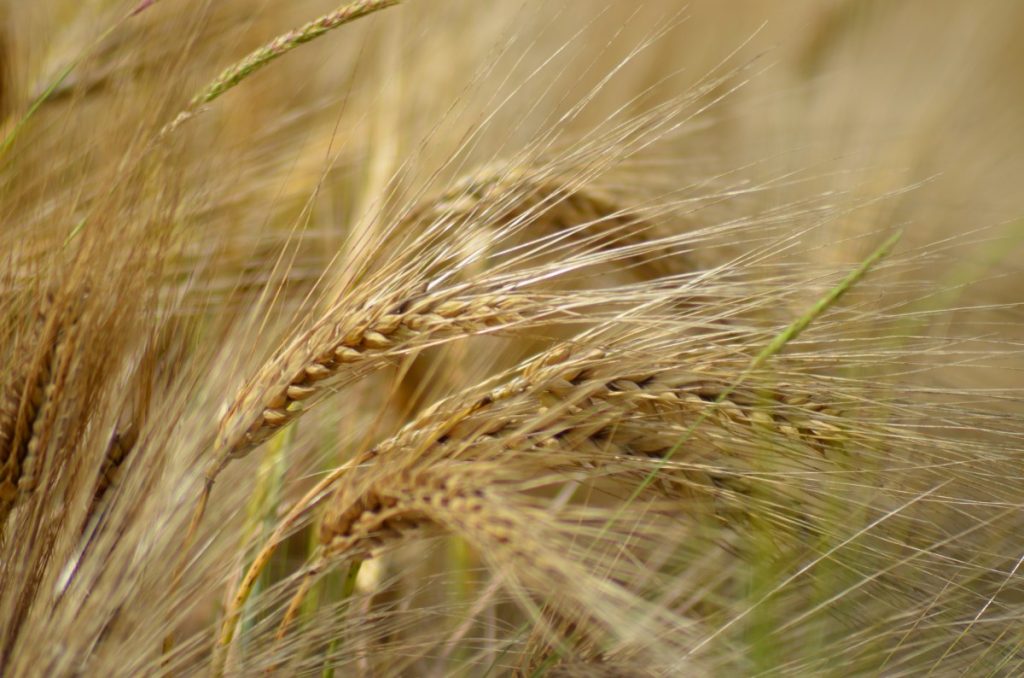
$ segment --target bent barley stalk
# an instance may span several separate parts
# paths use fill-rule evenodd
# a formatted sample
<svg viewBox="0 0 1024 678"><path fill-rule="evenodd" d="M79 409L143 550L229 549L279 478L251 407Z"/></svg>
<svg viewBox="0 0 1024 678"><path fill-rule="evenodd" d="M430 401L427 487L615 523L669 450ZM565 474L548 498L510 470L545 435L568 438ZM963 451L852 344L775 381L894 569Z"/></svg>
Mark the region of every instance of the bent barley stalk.
<svg viewBox="0 0 1024 678"><path fill-rule="evenodd" d="M467 468L449 466L406 470L401 473L381 479L380 483L364 489L365 493L348 499L341 509L337 500L333 500L321 525L321 541L324 546L323 552L306 571L281 623L282 634L296 614L313 578L322 572L332 559L355 558L399 537L402 533L428 523L464 527L471 525L474 539L494 537L496 543L507 547L515 536L518 543L527 544L526 534L511 535L515 523L503 516L495 517L494 511L508 511L508 501L488 501L488 493L493 492L495 483L485 472L487 467ZM216 648L214 676L222 675L227 650L233 639L245 596L238 595L225 616Z"/></svg>
<svg viewBox="0 0 1024 678"><path fill-rule="evenodd" d="M521 233L528 240L549 239L554 245L567 241L556 252L564 250L567 244L580 248L617 249L620 253L615 262L620 265L624 259L641 278L652 279L693 270L693 264L684 256L671 250L668 234L640 210L623 205L615 196L593 184L595 169L561 168L558 163L525 160L488 163L456 181L444 191L419 203L403 220L406 228L442 223L457 225L476 222L489 224L497 230L510 228Z"/></svg>
<svg viewBox="0 0 1024 678"><path fill-rule="evenodd" d="M282 637L296 614L312 579L328 567L355 558L362 558L410 533L430 526L459 535L475 546L505 576L542 589L561 592L549 603L570 613L586 633L630 644L638 640L618 627L604 623L599 614L580 614L591 606L597 592L604 602L615 601L621 611L642 611L650 616L641 623L651 630L673 628L678 634L689 621L653 608L621 586L593 575L583 564L565 560L558 549L562 541L556 521L543 509L521 500L518 476L506 465L484 462L445 462L439 464L384 473L354 486L352 492L334 497L321 524L321 551L307 571L280 625L278 635ZM218 646L221 657L232 639L231 627L225 626ZM536 612L536 607L522 593L520 603Z"/></svg>
<svg viewBox="0 0 1024 678"><path fill-rule="evenodd" d="M502 455L507 451L536 452L536 463L549 468L622 462L629 459L661 459L671 451L689 423L713 410L705 428L688 452L687 459L713 465L716 455L734 453L746 440L751 452L771 439L778 453L776 464L781 469L787 456L796 464L814 465L814 458L828 459L831 448L846 439L836 393L820 403L823 387L811 381L729 389L729 365L739 370L744 364L722 352L688 357L689 366L665 367L668 357L663 354L645 362L636 351L579 347L567 343L526 364L518 377L488 392L463 395L439 402L424 412L393 438L365 452L357 462L407 463L407 453L415 451L412 464L450 458L471 459Z"/></svg>
<svg viewBox="0 0 1024 678"><path fill-rule="evenodd" d="M394 358L415 348L438 341L516 325L526 320L528 311L537 312L537 305L524 296L505 294L487 294L480 296L455 295L441 291L408 296L400 295L344 314L341 323L325 323L295 341L258 373L242 391L223 419L217 445L218 452L209 479L213 478L230 459L244 456L302 413L298 403L313 400L329 386L348 376L367 373L391 362ZM542 309L538 315L548 314Z"/></svg>

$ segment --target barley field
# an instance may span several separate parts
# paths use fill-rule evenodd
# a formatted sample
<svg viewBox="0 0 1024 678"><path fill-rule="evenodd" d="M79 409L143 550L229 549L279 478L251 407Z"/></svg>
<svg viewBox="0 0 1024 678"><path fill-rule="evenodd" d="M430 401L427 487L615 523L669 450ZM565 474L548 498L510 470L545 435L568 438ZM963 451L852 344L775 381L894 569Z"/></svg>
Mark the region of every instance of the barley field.
<svg viewBox="0 0 1024 678"><path fill-rule="evenodd" d="M1016 0L492 0L0 0L0 676L1022 676L1024 661L1024 5Z"/></svg>

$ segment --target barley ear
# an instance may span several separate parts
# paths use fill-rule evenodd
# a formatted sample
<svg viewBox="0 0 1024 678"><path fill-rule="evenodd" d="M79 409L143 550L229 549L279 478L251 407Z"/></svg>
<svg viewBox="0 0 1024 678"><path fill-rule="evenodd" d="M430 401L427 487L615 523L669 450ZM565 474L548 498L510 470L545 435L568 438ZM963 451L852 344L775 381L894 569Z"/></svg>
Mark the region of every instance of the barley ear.
<svg viewBox="0 0 1024 678"><path fill-rule="evenodd" d="M402 0L358 0L313 20L298 28L278 36L223 71L191 100L186 108L161 130L160 137L169 134L198 113L201 107L215 100L263 67L304 43L309 42L338 27L372 13L397 4Z"/></svg>
<svg viewBox="0 0 1024 678"><path fill-rule="evenodd" d="M868 256L865 260L815 303L811 308L772 339L767 346L759 352L733 382L716 397L712 407L707 409L698 417L684 434L635 489L626 505L639 496L655 479L660 471L674 455L692 436L695 430L715 412L715 408L725 402L734 391L754 372L771 358L783 350L787 344L796 338L816 319L833 305L883 259L890 253L902 236L902 231L897 231Z"/></svg>

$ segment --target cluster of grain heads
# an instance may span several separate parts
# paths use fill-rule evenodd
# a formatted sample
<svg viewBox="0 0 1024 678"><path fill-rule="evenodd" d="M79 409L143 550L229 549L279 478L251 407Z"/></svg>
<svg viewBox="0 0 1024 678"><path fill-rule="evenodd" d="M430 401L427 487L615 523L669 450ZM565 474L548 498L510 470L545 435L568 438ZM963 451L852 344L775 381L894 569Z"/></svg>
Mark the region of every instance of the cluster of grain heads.
<svg viewBox="0 0 1024 678"><path fill-rule="evenodd" d="M475 253L461 253L457 243L437 242L437 234L428 229L403 251L374 274L354 285L309 328L301 330L247 382L224 414L207 478L211 483L230 459L246 455L303 412L331 388L354 381L418 349L482 333L521 333L537 326L583 319L593 323L600 309L628 304L645 294L644 287L609 287L586 294L570 295L557 289L560 280L580 270L615 262L639 246L648 247L647 234L631 219L615 228L629 234L633 245L612 246L603 238L573 240L573 250L555 262L540 262L503 273L490 267L466 281L453 277ZM566 194L572 184L561 183L545 192L543 199L553 203L539 210L523 207L520 215L531 215L514 228L550 224L549 218L567 203L588 205L588 216L575 229L618 216L612 206L581 198L582 191ZM431 219L430 226L455 216L460 227L448 238L470 243L475 234L483 233L487 242L501 240L489 231L502 223L501 217L487 212L459 214L446 207L443 216ZM500 196L504 211L520 208L517 200L538 190L530 180L519 177ZM544 239L529 239L533 243L518 256L526 257L547 251ZM685 234L663 240L659 247L678 245L686 240ZM535 290L539 283L545 283L547 290ZM645 293L658 291L654 284Z"/></svg>
<svg viewBox="0 0 1024 678"><path fill-rule="evenodd" d="M419 206L395 229L398 243L377 243L383 262L373 259L361 265L381 268L348 287L311 328L301 330L251 379L225 414L217 444L221 456L216 462L214 476L228 458L244 455L298 415L300 402L314 399L327 387L374 370L415 349L443 341L498 330L520 330L529 325L566 319L588 307L615 301L614 291L577 304L564 296L531 292L540 281L557 281L580 269L616 262L627 252L650 246L648 228L638 217L572 181L543 178L549 167L508 171L459 183L441 197ZM453 278L481 255L462 246L491 246L526 228L548 230L560 226L577 230L596 225L611 232L601 237L577 237L570 240L572 249L563 246L559 260L524 266L531 256L546 255L552 250L542 238L532 237L516 256L519 269L502 275L490 265L469 281ZM660 246L678 246L686 234L667 239ZM632 290L618 298L637 296ZM617 242L627 238L633 247Z"/></svg>
<svg viewBox="0 0 1024 678"><path fill-rule="evenodd" d="M8 377L0 413L0 459L3 465L0 480L0 521L5 521L11 509L34 490L43 461L39 456L48 448L57 410L57 401L61 396L75 348L75 321L68 322L66 310L57 305L52 294L46 294L32 326L27 329L25 347L26 362Z"/></svg>
<svg viewBox="0 0 1024 678"><path fill-rule="evenodd" d="M491 558L497 549L488 539L501 545L533 543L527 525L519 537L496 538L492 528L508 529L512 523L505 517L491 515L489 507L513 504L514 498L485 502L493 483L483 481L486 468L521 469L528 475L579 469L601 476L634 476L637 497L648 479L636 470L658 473L660 467L637 468L630 460L655 458L667 462L685 443L684 462L666 470L666 476L677 472L682 480L663 486L670 496L714 502L724 488L733 495L738 491L728 479L763 469L770 473L823 472L840 467L836 451L845 438L829 405L814 406L815 384L801 391L795 384L756 387L749 367L765 361L765 349L752 360L737 361L724 351L693 355L693 346L706 338L665 333L648 337L649 347L630 334L620 335L621 317L531 360L501 386L452 398L431 407L395 436L355 460L369 469L331 475L340 484L319 527L325 551L306 576L281 626L286 629L307 590L308 582L336 558L370 558L380 549L421 524L438 524L472 538ZM223 658L253 584L277 543L279 528L246 574L225 620L218 647ZM833 288L809 314L812 320L867 270L878 254ZM804 316L779 335L791 341L810 321ZM475 514L490 526L463 522ZM805 523L796 494L796 521ZM457 474L485 484L474 487ZM776 353L786 342L772 341ZM602 347L600 339L619 345ZM520 560L537 562L537 554Z"/></svg>
<svg viewBox="0 0 1024 678"><path fill-rule="evenodd" d="M926 328L930 315L904 303L934 291L922 266L939 260L943 244L888 259L892 238L856 266L844 264L891 226L874 208L876 183L828 167L794 175L763 123L777 120L774 94L722 109L752 69L722 61L693 82L677 68L679 14L652 24L647 9L612 5L593 15L508 4L412 3L319 41L327 33L399 1L353 0L309 22L313 2L271 3L257 15L242 1L129 2L115 24L52 0L61 35L98 34L85 48L57 39L58 76L15 53L15 79L0 73L0 361L0 673L7 675L586 675L1016 674L1024 663L1020 640L1020 393L956 371L1019 365L1019 340L1005 338L1006 314L965 340ZM21 39L4 26L0 70ZM478 71L469 87L452 89L467 64Z"/></svg>
<svg viewBox="0 0 1024 678"><path fill-rule="evenodd" d="M649 268L641 276L680 270L678 263L668 264L684 237L679 234L658 240L648 219L586 185L616 158L628 156L666 128L661 115L650 114L654 129L638 134L641 125L629 121L607 139L589 149L590 160L560 161L563 176L553 170L559 163L512 167L511 171L479 173L402 217L394 231L399 243L384 250L385 242L374 243L377 250L356 265L366 272L343 275L342 290L316 323L298 330L239 391L222 418L198 503L182 552L188 553L206 509L213 483L230 460L246 456L331 390L351 383L421 348L483 332L520 331L556 320L570 319L584 310L637 300L640 288L606 292L583 298L528 290L585 267L631 260ZM208 89L164 133L272 58L340 23L391 3L358 3L278 40L231 68ZM512 253L496 265L475 249L500 245ZM479 279L464 279L474 265ZM520 234L518 252L509 238ZM173 579L180 581L184 561ZM386 251L397 253L390 261Z"/></svg>
<svg viewBox="0 0 1024 678"><path fill-rule="evenodd" d="M663 293L653 305L642 306L543 354L522 367L502 385L450 399L427 410L393 438L370 450L356 461L376 465L388 476L400 469L413 470L451 459L505 463L514 458L539 472L584 469L601 474L622 474L624 469L638 480L653 467L633 464L633 460L668 459L697 423L700 437L690 440L677 487L665 486L671 495L709 498L731 484L724 477L743 473L721 463L721 458L757 454L771 435L784 439L773 451L779 459L796 458L790 465L806 470L827 463L826 447L835 441L839 428L825 420L836 416L825 406L810 408L816 394L787 384L786 395L734 381L749 365L729 355L754 353L756 346L731 345L728 349L694 354L694 348L715 334L687 336L694 326L669 322L657 330L661 312L675 305ZM235 594L221 633L221 647L231 643L242 607L283 532L279 527L254 561ZM367 328L356 325L347 344L332 350L340 332L327 333L327 356L311 372L329 377L339 355L363 356ZM383 332L373 330L378 350L390 348L386 338L401 326L401 314ZM304 387L312 373L305 369L285 388ZM833 300L856 279L847 278L825 298ZM453 314L472 306L464 303L447 307ZM361 513L365 506L359 501L347 511ZM322 534L332 534L336 528L324 524ZM832 302L827 300L812 313L819 313ZM791 329L782 335L791 338L800 332ZM769 463L777 472L787 464ZM856 273L862 276L873 259ZM294 512L282 524L294 521Z"/></svg>
<svg viewBox="0 0 1024 678"><path fill-rule="evenodd" d="M683 640L692 621L646 602L629 587L628 567L610 577L596 575L609 544L622 545L623 534L638 530L631 515L597 537L584 526L600 522L601 513L563 512L530 498L539 489L565 482L557 475L525 481L514 460L502 462L445 462L395 470L388 474L374 472L349 479L328 503L320 528L321 547L317 558L304 572L304 578L281 623L278 640L286 638L310 579L323 575L327 569L353 559L364 558L412 533L422 537L437 531L458 535L474 546L488 561L526 609L535 609L533 599L547 591L558 591L547 602L558 615L573 620L576 633L613 651L645 654L649 661L668 662L673 655L672 645ZM219 648L221 659L233 636L231 626L224 627ZM627 627L612 620L611 609L635 622ZM633 534L633 548L646 540L650 535ZM549 625L541 616L533 618L541 628ZM655 635L665 640L652 644Z"/></svg>

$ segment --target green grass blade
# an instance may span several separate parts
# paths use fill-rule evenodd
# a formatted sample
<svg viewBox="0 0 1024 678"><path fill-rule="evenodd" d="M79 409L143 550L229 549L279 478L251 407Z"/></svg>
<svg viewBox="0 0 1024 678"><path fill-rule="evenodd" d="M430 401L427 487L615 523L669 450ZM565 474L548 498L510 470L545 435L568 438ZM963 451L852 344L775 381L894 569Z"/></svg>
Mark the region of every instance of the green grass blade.
<svg viewBox="0 0 1024 678"><path fill-rule="evenodd" d="M754 357L748 366L696 419L679 440L643 479L634 490L623 505L602 531L602 536L642 492L656 479L657 475L667 464L678 450L690 439L697 428L712 415L717 407L723 402L755 371L761 367L772 357L782 351L787 344L799 336L808 326L833 305L890 252L900 239L903 231L898 231L875 250L856 268L820 299L804 314L775 336L770 343Z"/></svg>

